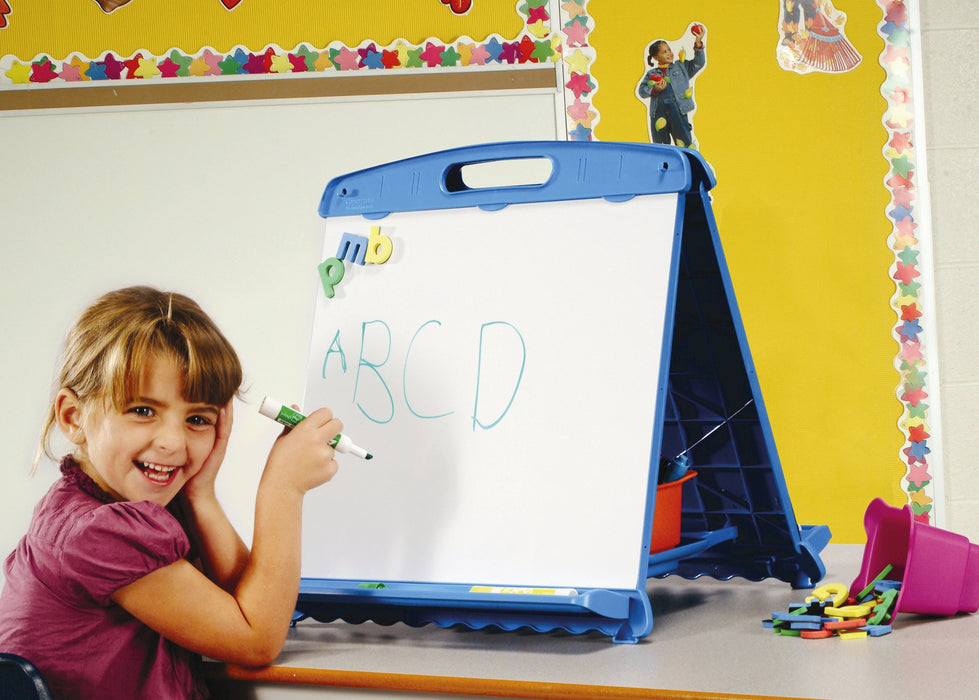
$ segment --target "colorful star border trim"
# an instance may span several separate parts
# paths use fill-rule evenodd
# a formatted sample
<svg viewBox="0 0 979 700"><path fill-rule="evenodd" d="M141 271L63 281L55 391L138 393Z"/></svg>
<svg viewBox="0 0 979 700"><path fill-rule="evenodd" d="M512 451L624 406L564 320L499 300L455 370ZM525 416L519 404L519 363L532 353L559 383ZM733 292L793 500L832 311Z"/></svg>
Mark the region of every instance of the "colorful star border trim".
<svg viewBox="0 0 979 700"><path fill-rule="evenodd" d="M575 0L562 3L560 17L564 50L563 57L567 81L564 86L568 135L568 139L574 141L593 141L593 130L599 119L599 112L593 108L591 101L597 89L597 85L589 70L595 59L596 53L589 43L588 36L594 25L585 8L588 0Z"/></svg>
<svg viewBox="0 0 979 700"><path fill-rule="evenodd" d="M417 46L400 39L385 47L368 40L353 48L335 40L319 50L304 42L289 52L274 44L256 53L240 45L225 55L206 48L195 54L188 54L176 48L159 57L140 50L130 57L116 56L111 50L94 59L74 53L61 63L43 55L26 62L11 56L0 56L0 87L11 86L26 88L37 85L94 81L163 80L176 78L288 74L339 71L414 69L450 69L556 63L562 59L562 34L552 31L549 0L527 0L516 7L525 27L514 40L492 34L485 42L475 42L465 36L451 43L430 39Z"/></svg>
<svg viewBox="0 0 979 700"><path fill-rule="evenodd" d="M900 454L906 470L902 483L915 519L930 524L934 490L934 476L929 470L930 439L927 373L927 348L924 342L926 320L922 304L921 249L916 219L922 206L916 167L914 102L910 16L905 0L876 0L884 15L877 31L886 43L879 59L886 75L881 91L887 102L887 109L882 119L889 138L881 151L890 168L884 183L891 197L886 213L894 228L887 242L896 257L889 276L895 281L896 291L890 303L899 318L892 332L900 348L894 363L902 378L896 392L903 409L899 427L907 438Z"/></svg>

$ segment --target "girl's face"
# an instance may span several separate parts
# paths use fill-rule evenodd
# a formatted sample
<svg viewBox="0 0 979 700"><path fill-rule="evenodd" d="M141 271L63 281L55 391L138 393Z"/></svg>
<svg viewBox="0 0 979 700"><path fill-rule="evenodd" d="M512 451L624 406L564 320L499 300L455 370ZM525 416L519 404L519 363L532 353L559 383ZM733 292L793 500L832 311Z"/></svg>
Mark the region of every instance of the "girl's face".
<svg viewBox="0 0 979 700"><path fill-rule="evenodd" d="M174 360L158 356L149 362L142 372L138 397L119 411L97 400L85 405L80 412L80 434L72 438L80 446L79 459L82 469L106 491L118 499L130 501L147 500L166 506L187 482L198 472L214 446L219 408L211 405L187 403L182 397L183 375Z"/></svg>
<svg viewBox="0 0 979 700"><path fill-rule="evenodd" d="M659 48L657 52L653 57L653 60L660 65L666 65L672 63L674 59L673 53L668 44L664 43Z"/></svg>

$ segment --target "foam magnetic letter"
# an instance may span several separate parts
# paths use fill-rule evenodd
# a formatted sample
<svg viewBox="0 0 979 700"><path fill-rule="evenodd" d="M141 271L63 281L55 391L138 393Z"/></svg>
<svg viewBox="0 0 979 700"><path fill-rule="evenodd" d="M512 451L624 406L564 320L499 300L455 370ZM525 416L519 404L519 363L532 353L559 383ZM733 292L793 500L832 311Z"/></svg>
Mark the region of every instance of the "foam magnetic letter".
<svg viewBox="0 0 979 700"><path fill-rule="evenodd" d="M366 262L372 264L384 264L390 257L393 250L393 245L390 238L380 233L380 226L371 226L366 255Z"/></svg>
<svg viewBox="0 0 979 700"><path fill-rule="evenodd" d="M317 267L325 295L329 298L333 298L335 293L334 287L343 279L345 272L345 267L342 261L335 257L331 257L321 263Z"/></svg>

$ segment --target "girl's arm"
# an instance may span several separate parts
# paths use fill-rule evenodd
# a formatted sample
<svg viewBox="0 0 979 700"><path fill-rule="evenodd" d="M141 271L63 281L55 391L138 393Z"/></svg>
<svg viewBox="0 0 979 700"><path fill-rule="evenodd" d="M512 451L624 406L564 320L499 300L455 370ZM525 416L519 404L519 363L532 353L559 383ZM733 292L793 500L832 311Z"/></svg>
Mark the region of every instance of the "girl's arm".
<svg viewBox="0 0 979 700"><path fill-rule="evenodd" d="M223 590L184 559L161 568L116 591L112 599L147 625L172 641L190 650L218 660L249 666L261 666L272 662L281 650L295 606L300 579L302 503L306 491L329 480L337 471L333 448L327 442L342 431L342 423L327 409L319 409L277 440L269 456L258 491L253 548L244 565L237 586L230 592Z"/></svg>
<svg viewBox="0 0 979 700"><path fill-rule="evenodd" d="M639 82L637 88L637 92L640 98L645 99L649 98L651 93L652 88L650 76L648 71Z"/></svg>

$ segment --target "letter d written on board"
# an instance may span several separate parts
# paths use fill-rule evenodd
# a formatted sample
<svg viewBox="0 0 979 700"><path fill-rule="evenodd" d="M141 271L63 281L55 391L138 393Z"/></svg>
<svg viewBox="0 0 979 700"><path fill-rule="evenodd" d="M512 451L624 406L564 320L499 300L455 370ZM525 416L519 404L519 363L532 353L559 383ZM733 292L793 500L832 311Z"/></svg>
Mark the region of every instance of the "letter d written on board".
<svg viewBox="0 0 979 700"><path fill-rule="evenodd" d="M526 364L526 345L520 331L513 325L504 321L495 321L482 324L480 329L476 384L472 420L473 432L478 427L484 430L490 429L497 425L509 411L518 392ZM499 412L493 420L482 420L479 416L482 401L483 409L487 403L494 405L493 410ZM507 398L506 393L507 382L512 382L512 391ZM486 351L487 345L492 345L492 351Z"/></svg>
<svg viewBox="0 0 979 700"><path fill-rule="evenodd" d="M343 260L345 259L360 265L369 264L382 264L388 261L393 251L393 244L390 238L380 233L380 227L375 225L371 227L368 239L348 232L343 234L335 257L329 258L318 265L318 272L323 288L325 296L332 299L335 295L335 288L344 277L346 269Z"/></svg>

